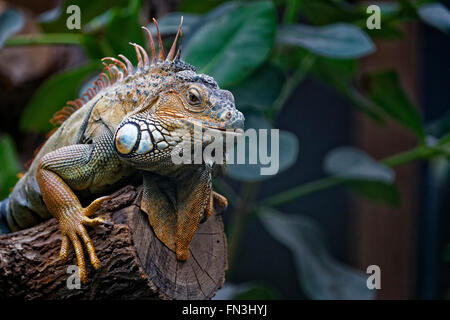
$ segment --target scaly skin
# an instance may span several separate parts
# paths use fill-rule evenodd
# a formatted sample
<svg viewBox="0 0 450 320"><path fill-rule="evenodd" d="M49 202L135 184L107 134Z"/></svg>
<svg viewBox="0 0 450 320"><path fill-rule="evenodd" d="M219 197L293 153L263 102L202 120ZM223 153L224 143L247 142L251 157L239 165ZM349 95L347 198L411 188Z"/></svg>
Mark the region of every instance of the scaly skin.
<svg viewBox="0 0 450 320"><path fill-rule="evenodd" d="M150 60L143 48L134 43L139 62L136 71L126 57L120 56L125 63L113 58L104 58L112 64L105 64L109 75L102 73L94 87L85 94L90 100L79 99L69 104L51 120L62 125L50 137L36 156L29 169L16 185L9 197L0 207L6 214L7 226L12 231L27 228L53 216L58 220L62 236L60 256L63 261L67 260L71 242L75 250L81 281L87 282L86 267L82 242L86 248L92 265L98 269L101 265L85 227L109 223L99 218L90 218L108 197L100 197L84 209L80 201L93 195L104 195L113 190L125 179L135 174L142 174L144 183L141 207L148 215L149 221L157 236L165 245L176 253L177 259L184 260L189 259L189 245L202 217L208 218L212 214L214 201L223 206L227 206L227 199L212 190L212 180L221 170L221 165L209 162L196 165L175 165L171 159L171 152L180 148L194 134L194 127L234 130L243 128L244 117L234 106L234 99L231 93L220 89L211 77L196 73L194 68L179 59L179 52L175 56L176 42L181 29L181 25L170 51L165 59L158 31L160 49L157 60L152 39L148 31L152 55Z"/></svg>

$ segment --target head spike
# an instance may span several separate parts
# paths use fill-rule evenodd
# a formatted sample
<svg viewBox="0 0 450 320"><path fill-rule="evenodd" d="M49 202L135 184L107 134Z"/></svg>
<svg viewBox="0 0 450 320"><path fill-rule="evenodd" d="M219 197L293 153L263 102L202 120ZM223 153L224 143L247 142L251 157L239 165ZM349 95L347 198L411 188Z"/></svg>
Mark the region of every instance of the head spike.
<svg viewBox="0 0 450 320"><path fill-rule="evenodd" d="M156 56L154 44L152 35L150 31L150 30L145 27L142 27L142 29L146 32L149 39L149 43L151 51L151 63L154 63L156 60Z"/></svg>
<svg viewBox="0 0 450 320"><path fill-rule="evenodd" d="M104 79L101 77L100 76L98 80L100 88L102 89L106 87L106 85Z"/></svg>
<svg viewBox="0 0 450 320"><path fill-rule="evenodd" d="M115 58L111 57L106 57L101 59L102 62L109 60L113 63L119 67L126 73L127 73L127 68L123 62Z"/></svg>
<svg viewBox="0 0 450 320"><path fill-rule="evenodd" d="M155 18L153 18L153 20L155 24L157 31L159 46L159 54L158 59L163 60L164 60L164 51L162 43L161 35L159 29L158 24Z"/></svg>
<svg viewBox="0 0 450 320"><path fill-rule="evenodd" d="M104 88L101 86L101 82L100 79L98 79L94 82L94 86L97 88L95 89L99 91Z"/></svg>
<svg viewBox="0 0 450 320"><path fill-rule="evenodd" d="M141 46L135 43L133 45L139 49L142 54L143 58L143 65L144 67L148 67L149 66L149 62L147 53L145 49Z"/></svg>
<svg viewBox="0 0 450 320"><path fill-rule="evenodd" d="M88 101L93 98L92 97L90 94L89 90L88 90L84 93L83 97L86 96L88 97L88 100L86 101Z"/></svg>
<svg viewBox="0 0 450 320"><path fill-rule="evenodd" d="M136 54L138 61L138 69L143 67L142 57L140 51L135 43L133 43L129 42L129 44L133 46L135 49Z"/></svg>
<svg viewBox="0 0 450 320"><path fill-rule="evenodd" d="M55 113L56 116L62 116L68 118L70 117L72 113L71 113L69 109L66 109L66 107L62 107L64 108L60 110Z"/></svg>
<svg viewBox="0 0 450 320"><path fill-rule="evenodd" d="M111 69L111 65L109 65L105 63L102 63L105 65L105 69L108 71L110 82L111 85L115 83L116 81L115 76L114 78L114 73L112 73Z"/></svg>
<svg viewBox="0 0 450 320"><path fill-rule="evenodd" d="M115 81L119 81L123 79L123 74L114 64L113 66L112 64L111 69L113 72L115 77Z"/></svg>
<svg viewBox="0 0 450 320"><path fill-rule="evenodd" d="M118 70L117 67L116 67L113 65L109 65L109 70L112 75L114 84L116 81L117 83L118 77L118 72L117 74Z"/></svg>
<svg viewBox="0 0 450 320"><path fill-rule="evenodd" d="M105 86L106 87L110 85L109 79L107 75L104 72L100 73L99 78L100 80L101 78Z"/></svg>
<svg viewBox="0 0 450 320"><path fill-rule="evenodd" d="M66 106L62 109L67 109L69 112L74 113L77 109L72 106L68 105L69 106Z"/></svg>
<svg viewBox="0 0 450 320"><path fill-rule="evenodd" d="M177 53L174 60L179 60L180 58L182 49L182 45L180 43L179 49L178 47Z"/></svg>
<svg viewBox="0 0 450 320"><path fill-rule="evenodd" d="M129 59L125 56L121 54L117 55L123 60L124 60L127 66L127 74L133 74L134 72L134 68L132 64Z"/></svg>
<svg viewBox="0 0 450 320"><path fill-rule="evenodd" d="M77 100L74 101L70 101L66 102L66 104L72 106L76 109L79 109L82 105L81 106Z"/></svg>
<svg viewBox="0 0 450 320"><path fill-rule="evenodd" d="M170 61L174 59L176 47L179 35L181 38L181 29L183 21L183 16L181 16L180 24L174 40L170 50L166 58L166 61Z"/></svg>

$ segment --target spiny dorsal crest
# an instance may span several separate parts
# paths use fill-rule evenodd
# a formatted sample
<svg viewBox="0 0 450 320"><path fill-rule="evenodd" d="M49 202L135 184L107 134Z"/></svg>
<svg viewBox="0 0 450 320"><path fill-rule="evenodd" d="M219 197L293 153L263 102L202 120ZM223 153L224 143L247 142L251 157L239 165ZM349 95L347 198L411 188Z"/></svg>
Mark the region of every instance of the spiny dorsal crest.
<svg viewBox="0 0 450 320"><path fill-rule="evenodd" d="M145 49L141 46L135 43L130 43L135 49L137 57L138 63L135 69L129 59L125 56L121 54L117 55L124 61L111 57L106 57L101 60L105 67L95 82L93 87L89 88L81 97L73 101L66 102L67 105L57 112L50 121L53 125L58 126L70 117L73 113L84 105L105 88L109 87L116 83L121 81L128 76L133 75L140 71L155 67L162 70L178 72L184 70L190 70L195 71L194 67L180 60L182 46L180 44L178 50L176 49L178 40L182 35L181 29L183 21L183 17L181 17L180 24L174 40L167 56L165 56L158 24L155 18L152 19L156 27L158 39L159 51L157 56L151 32L146 27L142 27L148 36L151 55L150 59Z"/></svg>

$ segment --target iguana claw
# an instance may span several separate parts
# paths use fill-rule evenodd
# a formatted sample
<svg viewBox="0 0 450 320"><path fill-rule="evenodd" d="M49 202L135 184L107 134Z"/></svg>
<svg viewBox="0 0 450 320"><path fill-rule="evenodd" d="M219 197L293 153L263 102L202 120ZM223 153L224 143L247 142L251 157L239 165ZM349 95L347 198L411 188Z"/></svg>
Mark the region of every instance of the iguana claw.
<svg viewBox="0 0 450 320"><path fill-rule="evenodd" d="M67 262L69 250L69 240L71 241L74 248L77 260L79 276L82 283L86 283L88 279L87 276L85 260L83 248L81 244L80 239L83 241L89 256L91 263L95 269L101 268L101 263L96 254L94 246L84 226L108 225L112 225L112 223L101 218L89 218L89 216L93 215L103 202L110 199L109 197L103 197L94 201L91 205L86 208L79 207L75 208L68 208L62 209L58 217L60 228L62 235L62 242L61 246L60 257L63 262Z"/></svg>

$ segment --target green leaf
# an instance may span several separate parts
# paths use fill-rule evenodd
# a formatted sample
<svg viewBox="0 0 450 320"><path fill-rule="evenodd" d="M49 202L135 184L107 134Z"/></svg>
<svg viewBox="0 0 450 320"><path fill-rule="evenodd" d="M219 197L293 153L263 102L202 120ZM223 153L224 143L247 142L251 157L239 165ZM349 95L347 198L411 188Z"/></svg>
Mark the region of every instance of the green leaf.
<svg viewBox="0 0 450 320"><path fill-rule="evenodd" d="M100 69L100 64L97 62L91 62L67 71L56 74L43 83L33 96L31 100L26 107L22 115L20 125L21 129L27 131L32 131L47 132L53 128L49 121L55 112L61 109L67 101L76 99L78 96L78 90L85 78L95 71Z"/></svg>
<svg viewBox="0 0 450 320"><path fill-rule="evenodd" d="M324 159L324 169L329 173L344 178L351 179L377 181L388 183L393 183L395 180L395 174L393 170L376 161L361 150L351 147L339 147L329 152Z"/></svg>
<svg viewBox="0 0 450 320"><path fill-rule="evenodd" d="M183 32L183 44L184 42L186 47L193 35L206 24L216 20L234 10L239 6L239 2L231 1L229 2L225 2L211 10L206 13L197 20L197 22L193 23L189 31L186 35Z"/></svg>
<svg viewBox="0 0 450 320"><path fill-rule="evenodd" d="M322 81L342 91L345 87L346 88L350 85L352 80L355 75L358 68L358 64L357 60L351 59L337 59L333 58L319 57L314 65L312 69L313 74L317 77Z"/></svg>
<svg viewBox="0 0 450 320"><path fill-rule="evenodd" d="M305 0L307 1L300 1L300 12L310 23L318 25L324 25L339 21L344 21L348 22L366 18L365 12L347 2L348 1L318 0L311 1Z"/></svg>
<svg viewBox="0 0 450 320"><path fill-rule="evenodd" d="M450 12L445 6L440 3L431 3L423 5L418 9L418 13L421 19L426 23L438 29L447 34L450 32Z"/></svg>
<svg viewBox="0 0 450 320"><path fill-rule="evenodd" d="M234 148L234 164L228 164L226 168L226 173L232 178L243 181L260 181L272 178L274 175L261 175L261 169L269 167L276 168L278 162L278 171L274 174L277 174L287 169L295 163L298 155L298 140L295 135L287 131L279 130L278 152L275 151L276 155L275 156L271 154L271 148L273 141L271 141L271 135L270 124L262 118L253 117L246 121L246 128L263 129L268 128L267 139L267 151L271 157L271 164L261 164L258 154L260 149L260 145L255 148L256 154L257 164L251 164L249 163L251 148L246 147L246 155L244 164L238 164L236 160L237 147ZM246 146L253 144L250 141Z"/></svg>
<svg viewBox="0 0 450 320"><path fill-rule="evenodd" d="M226 0L204 0L200 1L196 0L182 0L177 9L183 12L187 12L199 14L203 14L211 10L217 6L225 1Z"/></svg>
<svg viewBox="0 0 450 320"><path fill-rule="evenodd" d="M134 47L128 43L137 43L145 47L144 40L144 35L139 22L137 13L133 12L127 8L128 9L118 9L112 10L111 18L106 27L104 36L106 41L113 51L115 56L119 54L123 54L135 64L137 64L137 58Z"/></svg>
<svg viewBox="0 0 450 320"><path fill-rule="evenodd" d="M266 59L273 44L276 22L275 9L270 1L242 3L233 10L202 26L191 38L183 54L186 61L198 68L198 72L209 74L223 87L229 87L242 81L246 78Z"/></svg>
<svg viewBox="0 0 450 320"><path fill-rule="evenodd" d="M405 127L409 129L420 138L424 138L424 130L420 114L412 103L403 89L397 74L393 71L385 71L374 73L369 75L368 86L369 95L370 99L388 115Z"/></svg>
<svg viewBox="0 0 450 320"><path fill-rule="evenodd" d="M260 110L265 110L271 107L280 94L281 90L286 79L285 75L279 67L269 63L265 63L258 68L246 81L236 86L228 89L234 94L235 102L239 109L240 109L250 106Z"/></svg>
<svg viewBox="0 0 450 320"><path fill-rule="evenodd" d="M360 29L353 25L345 23L338 23L322 27L316 27L298 24L281 26L278 31L277 37L277 41L282 44L293 45L299 46L307 49L316 54L332 58L339 58L344 59L355 58L359 58L374 52L375 46L369 37Z"/></svg>
<svg viewBox="0 0 450 320"><path fill-rule="evenodd" d="M19 161L13 140L9 136L5 134L0 136L0 164L1 168L0 173L0 200L8 196L10 192L10 188L12 188L18 180L17 175L20 171Z"/></svg>
<svg viewBox="0 0 450 320"><path fill-rule="evenodd" d="M6 9L0 16L0 48L2 48L5 42L9 37L18 32L23 28L24 24L24 19L22 15L18 10L12 9Z"/></svg>
<svg viewBox="0 0 450 320"><path fill-rule="evenodd" d="M324 160L324 170L334 176L345 179L347 184L352 190L360 195L373 200L396 206L399 204L399 194L394 184L395 180L395 172L390 168L376 161L360 150L352 147L340 147L328 153Z"/></svg>
<svg viewBox="0 0 450 320"><path fill-rule="evenodd" d="M91 59L100 61L102 58L108 55L114 55L114 54L111 49L109 53L110 54L105 54L102 45L104 45L104 41L102 41L98 39L94 36L89 34L83 34L81 38L81 44L84 48L85 52Z"/></svg>
<svg viewBox="0 0 450 320"><path fill-rule="evenodd" d="M307 296L312 299L374 299L374 291L368 289L366 283L367 275L360 271L344 264L338 261L328 252L322 231L318 225L310 218L300 215L287 215L279 212L271 208L264 207L259 211L259 216L265 228L272 237L290 249L293 255L296 266L298 281Z"/></svg>
<svg viewBox="0 0 450 320"><path fill-rule="evenodd" d="M398 190L394 183L387 183L379 181L357 180L352 180L347 183L351 190L359 195L371 200L389 205L393 207L398 207L401 203L400 199L400 195Z"/></svg>
<svg viewBox="0 0 450 320"><path fill-rule="evenodd" d="M104 12L101 14L95 17L87 23L82 26L83 32L84 33L90 33L95 32L104 28L110 21L112 17L114 10L116 10L114 7L113 9L109 9Z"/></svg>

